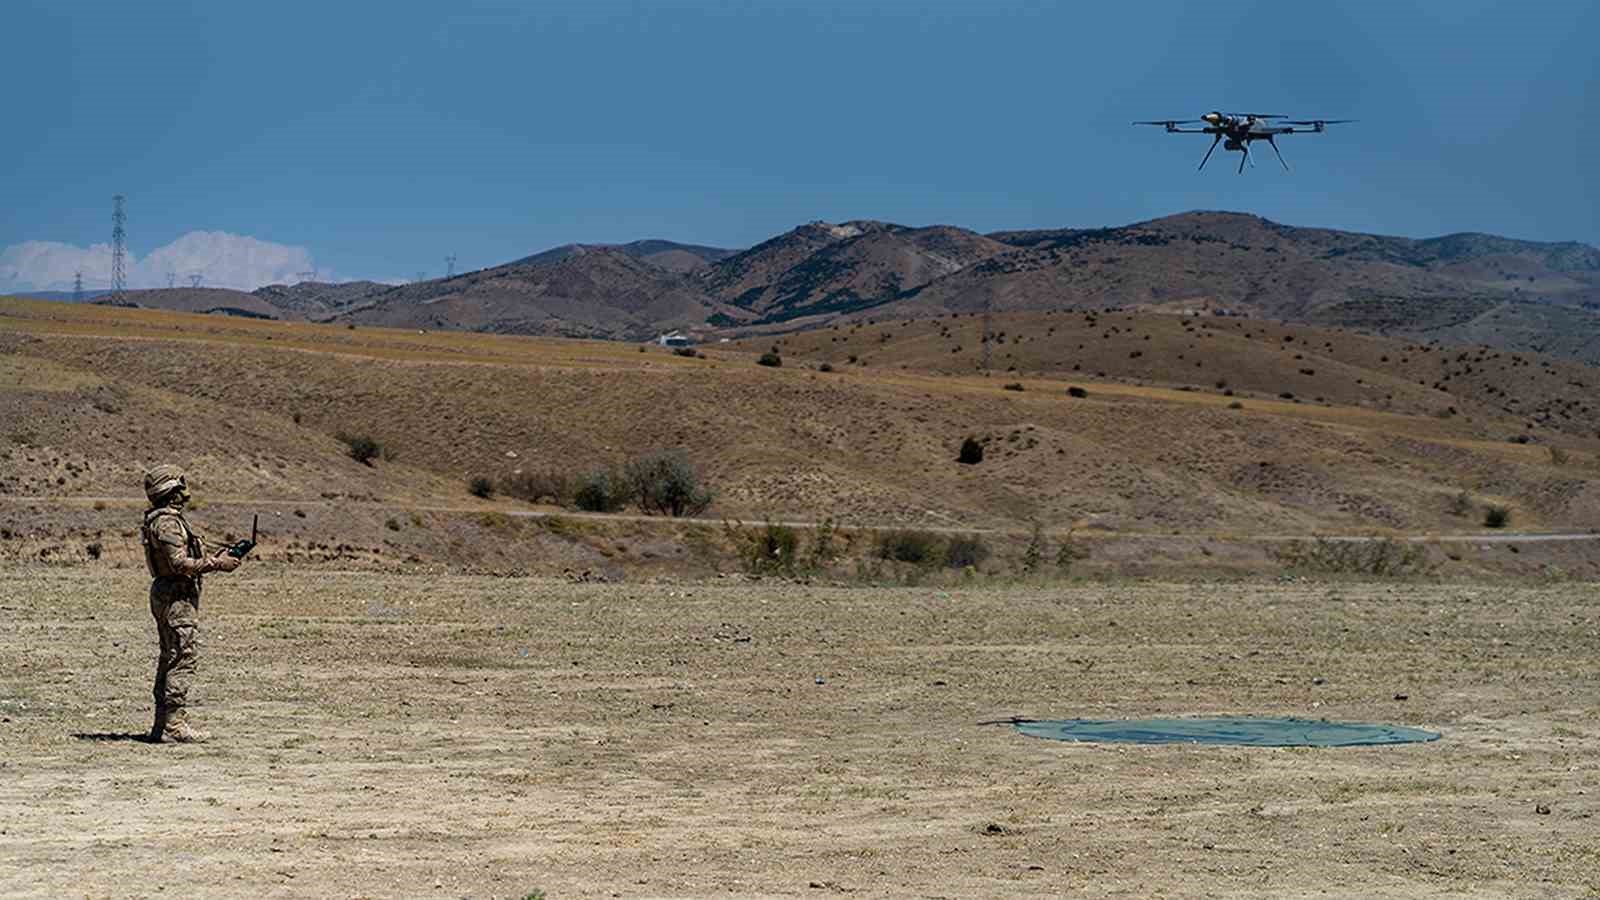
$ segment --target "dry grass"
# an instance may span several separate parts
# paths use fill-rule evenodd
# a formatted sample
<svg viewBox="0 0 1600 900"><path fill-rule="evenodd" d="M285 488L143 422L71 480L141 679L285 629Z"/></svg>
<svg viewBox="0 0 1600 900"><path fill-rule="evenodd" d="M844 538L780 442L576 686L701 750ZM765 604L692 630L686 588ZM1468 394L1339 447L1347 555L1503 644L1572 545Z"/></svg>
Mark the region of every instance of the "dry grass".
<svg viewBox="0 0 1600 900"><path fill-rule="evenodd" d="M830 590L778 584L596 586L521 579L394 577L249 568L209 582L197 713L217 738L203 747L153 747L126 738L148 726L151 635L140 573L5 571L4 582L29 602L0 602L0 713L7 721L0 776L0 892L10 896L106 895L172 882L197 895L526 896L775 896L854 892L876 896L1058 896L1086 891L1134 896L1588 896L1600 889L1600 735L1592 719L1600 662L1591 651L1600 616L1593 585L1480 589L1469 586L1120 584L1017 589ZM1110 718L1210 714L1289 715L1424 726L1445 735L1430 745L1320 750L1072 745L1036 740L977 722L1007 716Z"/></svg>
<svg viewBox="0 0 1600 900"><path fill-rule="evenodd" d="M1547 449L1503 441L1521 422L1457 400L1467 412L1443 419L1431 413L1443 400L1417 400L1399 374L1362 370L1359 361L1395 343L1341 334L1334 348L1352 361L1300 360L1254 351L1254 342L1279 337L1195 336L1209 324L1151 315L1115 326L1153 348L1133 363L1143 364L1181 348L1143 333L1206 344L1205 389L1122 369L1086 379L1051 368L1022 372L1027 391L1003 391L1004 379L943 372L917 362L940 328L975 329L974 318L862 327L869 365L847 365L831 330L782 337L784 354L797 364L766 370L742 346L711 346L705 361L609 343L342 328L7 300L0 308L0 355L14 371L50 366L49 389L37 380L0 387L0 403L19 421L38 422L32 454L0 447L0 476L12 494L128 496L145 461L176 451L225 497L271 499L336 493L446 505L464 502L467 481L562 465L576 471L617 464L644 452L682 447L719 495L711 516L836 519L845 524L1015 527L1036 519L1052 530L1082 525L1116 532L1427 531L1457 527L1448 502L1463 489L1517 507L1519 528L1571 527L1600 520L1600 475L1592 467L1554 466ZM1245 388L1271 364L1279 375L1304 365L1329 378L1329 403L1295 403L1249 394L1246 409L1232 410L1211 379ZM365 472L338 458L338 431L370 435L394 451L393 459ZM1392 403L1338 402L1338 385L1382 378L1394 383ZM956 463L959 444L970 433L985 442L985 461L976 467ZM1057 335L1023 340L1022 348L1053 346L1076 315L1039 316ZM1551 431L1548 437L1583 459L1600 447L1593 439ZM59 460L73 453L94 473L60 482ZM1297 328L1297 344L1330 344L1334 336ZM805 366L832 353L840 370L823 376ZM123 399L97 409L95 391L115 389ZM1065 396L1073 383L1091 386L1087 399ZM1268 328L1227 319L1212 328ZM148 426L160 418L175 425L154 436ZM56 385L78 385L65 399Z"/></svg>

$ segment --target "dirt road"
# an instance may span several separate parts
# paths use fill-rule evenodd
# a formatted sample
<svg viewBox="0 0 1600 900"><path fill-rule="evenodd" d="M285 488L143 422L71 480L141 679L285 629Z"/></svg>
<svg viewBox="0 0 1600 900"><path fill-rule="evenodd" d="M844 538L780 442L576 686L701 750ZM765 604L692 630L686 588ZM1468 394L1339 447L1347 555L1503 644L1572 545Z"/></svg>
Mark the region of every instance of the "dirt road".
<svg viewBox="0 0 1600 900"><path fill-rule="evenodd" d="M204 747L146 745L154 638L139 572L37 567L0 572L0 887L5 896L499 897L792 896L1596 896L1600 891L1600 588L1593 584L1512 587L1388 584L1116 584L971 589L830 589L737 581L684 585L574 585L547 580L304 573L258 565L207 584L199 716L217 737ZM1444 732L1435 744L1331 750L1067 745L977 722L1012 715L1103 718L1211 714L1293 715L1418 725Z"/></svg>

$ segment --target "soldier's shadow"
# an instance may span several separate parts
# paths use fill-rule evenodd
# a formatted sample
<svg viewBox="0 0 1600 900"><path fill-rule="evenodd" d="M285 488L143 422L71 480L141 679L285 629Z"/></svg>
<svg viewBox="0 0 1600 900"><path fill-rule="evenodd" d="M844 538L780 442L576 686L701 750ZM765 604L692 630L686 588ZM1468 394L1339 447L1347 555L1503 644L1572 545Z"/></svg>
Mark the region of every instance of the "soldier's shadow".
<svg viewBox="0 0 1600 900"><path fill-rule="evenodd" d="M76 740L100 743L127 742L153 743L148 732L138 733L76 733L72 735Z"/></svg>

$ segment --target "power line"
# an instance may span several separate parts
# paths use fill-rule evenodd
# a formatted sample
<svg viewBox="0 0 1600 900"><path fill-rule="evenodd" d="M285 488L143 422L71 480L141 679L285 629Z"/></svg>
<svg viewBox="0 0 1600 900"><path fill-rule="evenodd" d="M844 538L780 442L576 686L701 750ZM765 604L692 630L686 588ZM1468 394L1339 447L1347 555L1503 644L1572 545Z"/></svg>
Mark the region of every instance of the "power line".
<svg viewBox="0 0 1600 900"><path fill-rule="evenodd" d="M196 272L188 275L192 288L199 288L201 285L203 277L203 273Z"/></svg>
<svg viewBox="0 0 1600 900"><path fill-rule="evenodd" d="M126 289L126 266L125 227L126 219L124 195L114 195L113 227L112 238L113 251L112 270L112 292L114 300L122 300Z"/></svg>
<svg viewBox="0 0 1600 900"><path fill-rule="evenodd" d="M83 298L83 280L82 271L75 272L73 295L73 300L75 303L82 302Z"/></svg>
<svg viewBox="0 0 1600 900"><path fill-rule="evenodd" d="M169 269L167 273L167 284L169 289L175 287L176 275L175 271Z"/></svg>

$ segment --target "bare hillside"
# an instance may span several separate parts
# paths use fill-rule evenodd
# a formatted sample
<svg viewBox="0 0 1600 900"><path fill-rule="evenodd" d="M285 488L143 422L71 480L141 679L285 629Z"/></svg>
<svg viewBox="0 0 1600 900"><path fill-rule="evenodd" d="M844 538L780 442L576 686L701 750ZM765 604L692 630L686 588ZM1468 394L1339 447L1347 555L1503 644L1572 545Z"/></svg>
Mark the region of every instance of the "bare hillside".
<svg viewBox="0 0 1600 900"><path fill-rule="evenodd" d="M1190 334L1179 320L1096 321L1096 335L1118 328L1089 373L1042 351L1037 369L986 379L948 345L972 339L931 323L858 330L848 351L827 331L785 338L789 364L777 369L754 365L754 348L711 348L703 360L605 343L355 329L9 301L0 322L0 349L15 370L59 373L7 389L8 422L39 421L5 456L6 491L84 496L134 483L145 458L128 452L152 426L157 406L197 410L207 472L223 491L301 497L326 491L463 500L468 479L547 469L573 474L657 449L684 448L719 493L713 516L834 518L853 523L1089 527L1118 532L1301 533L1317 530L1451 530L1477 527L1483 503L1505 504L1521 527L1586 527L1600 520L1600 482L1592 405L1554 388L1570 372L1545 359L1450 361L1446 384L1428 351L1347 336L1222 333L1215 325ZM375 469L353 466L330 436L339 431L371 434L394 452ZM1502 366L1517 393L1503 399L1481 400L1461 366ZM1204 390L1139 366L1194 352ZM1045 350L1056 337L1089 346L1084 326L1081 334L1030 335L1000 352ZM199 411L234 407L249 409L245 420L207 427ZM981 465L960 465L956 451L969 435L987 448ZM97 391L128 392L102 409ZM163 429L161 447L185 446ZM957 360L947 373L932 362L948 356Z"/></svg>

